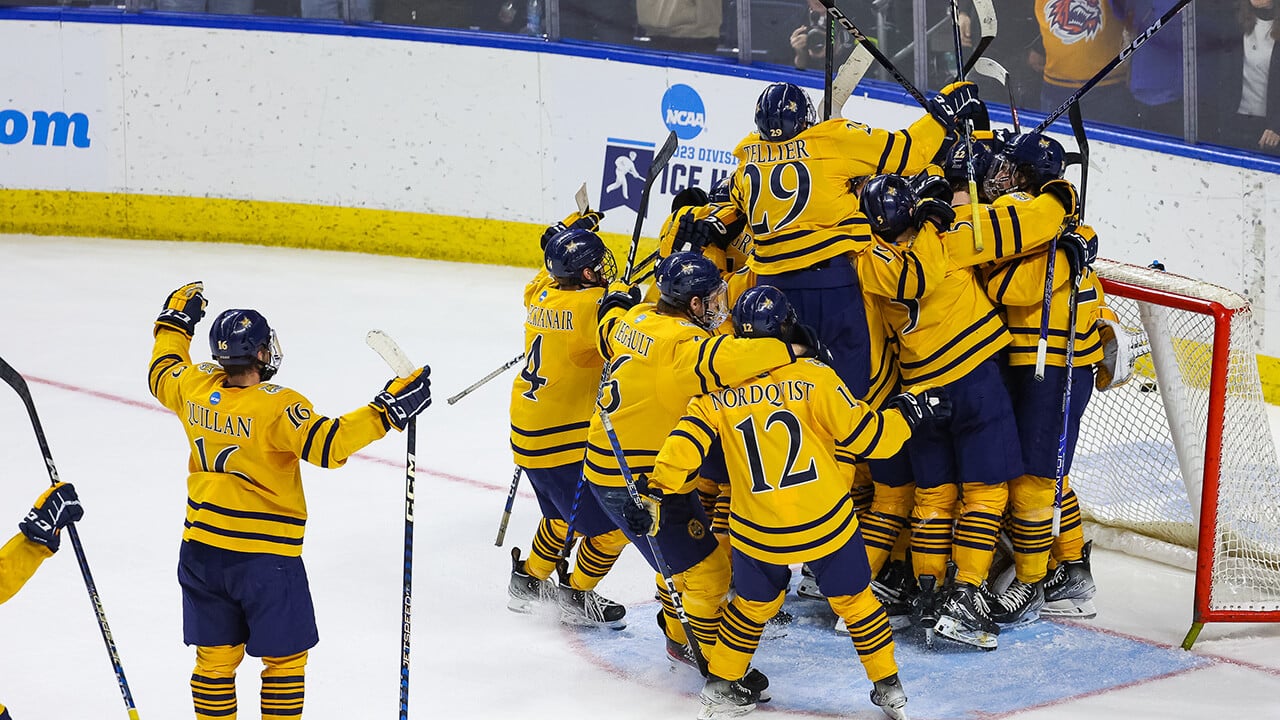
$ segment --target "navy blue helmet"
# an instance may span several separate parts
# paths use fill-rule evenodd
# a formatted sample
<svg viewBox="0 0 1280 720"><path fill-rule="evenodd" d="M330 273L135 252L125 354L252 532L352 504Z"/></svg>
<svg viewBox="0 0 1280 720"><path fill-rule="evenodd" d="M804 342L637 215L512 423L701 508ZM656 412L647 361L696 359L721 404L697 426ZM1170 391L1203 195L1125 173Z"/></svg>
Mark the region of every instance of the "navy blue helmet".
<svg viewBox="0 0 1280 720"><path fill-rule="evenodd" d="M726 203L730 201L731 192L733 183L733 174L728 174L723 177L714 184L708 196L709 203Z"/></svg>
<svg viewBox="0 0 1280 720"><path fill-rule="evenodd" d="M739 298L732 309L732 317L735 336L745 338L769 338L788 339L797 320L797 314L782 291L770 285L760 285L747 289Z"/></svg>
<svg viewBox="0 0 1280 720"><path fill-rule="evenodd" d="M918 199L908 180L898 175L887 174L877 176L868 181L862 190L860 201L862 211L868 219L872 230L883 239L889 242L895 242L900 235L913 226L913 213Z"/></svg>
<svg viewBox="0 0 1280 720"><path fill-rule="evenodd" d="M269 380L278 370L283 357L275 332L261 314L252 309L230 309L221 313L210 326L209 341L212 358L225 368L257 367L263 381ZM264 349L269 351L269 359L263 362L259 357L259 352Z"/></svg>
<svg viewBox="0 0 1280 720"><path fill-rule="evenodd" d="M597 234L589 230L578 228L569 228L558 233L551 238L544 249L544 262L548 273L560 283L576 285L593 285L606 286L616 278L616 264L612 253ZM598 277L597 282L589 282L582 273L590 268Z"/></svg>
<svg viewBox="0 0 1280 720"><path fill-rule="evenodd" d="M1007 141L1004 148L996 157L985 177L984 184L989 195L993 198L1015 190L1036 192L1048 181L1062 177L1065 167L1065 152L1063 146L1056 140L1040 133L1028 132L1013 137Z"/></svg>
<svg viewBox="0 0 1280 720"><path fill-rule="evenodd" d="M781 82L769 85L760 95L756 105L755 122L762 139L773 142L781 142L791 139L807 128L817 123L816 110L803 89L793 83Z"/></svg>
<svg viewBox="0 0 1280 720"><path fill-rule="evenodd" d="M728 315L726 283L721 279L719 270L713 262L700 254L691 252L676 252L661 260L655 270L655 280L663 302L675 308L690 313L690 318L706 329L720 326ZM701 316L693 316L690 304L695 297L702 301L704 308Z"/></svg>
<svg viewBox="0 0 1280 720"><path fill-rule="evenodd" d="M972 145L974 160L975 178L981 181L986 177L997 154L1002 148L1001 143L995 138L972 139ZM963 142L956 142L952 146L942 166L944 177L950 182L967 181L967 148Z"/></svg>

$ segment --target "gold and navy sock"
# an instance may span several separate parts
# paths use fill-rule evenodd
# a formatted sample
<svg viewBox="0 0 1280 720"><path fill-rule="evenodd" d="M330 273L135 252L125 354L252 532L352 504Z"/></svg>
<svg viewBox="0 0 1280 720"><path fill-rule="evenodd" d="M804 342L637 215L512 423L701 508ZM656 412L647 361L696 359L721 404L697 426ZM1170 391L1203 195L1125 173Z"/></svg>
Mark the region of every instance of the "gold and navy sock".
<svg viewBox="0 0 1280 720"><path fill-rule="evenodd" d="M197 647L197 663L190 680L195 716L199 720L234 720L237 716L237 705L235 681L235 672L244 655L244 644L232 646Z"/></svg>
<svg viewBox="0 0 1280 720"><path fill-rule="evenodd" d="M305 682L304 678L307 650L294 655L282 657L263 657L265 667L261 675L261 713L264 718L287 717L301 717L303 711Z"/></svg>

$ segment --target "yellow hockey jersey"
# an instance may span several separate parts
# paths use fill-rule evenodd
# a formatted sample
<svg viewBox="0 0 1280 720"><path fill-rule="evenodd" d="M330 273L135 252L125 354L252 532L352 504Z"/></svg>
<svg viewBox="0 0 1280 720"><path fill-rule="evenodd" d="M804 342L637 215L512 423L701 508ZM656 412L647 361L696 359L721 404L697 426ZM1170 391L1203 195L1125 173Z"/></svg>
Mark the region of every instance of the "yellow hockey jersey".
<svg viewBox="0 0 1280 720"><path fill-rule="evenodd" d="M980 222L988 222L984 251L974 249L973 220L969 205L956 206L957 220L944 239L927 222L909 248L923 264L924 288L917 298L907 297L902 292L886 293L880 288L866 288L875 298L876 309L898 340L900 370L905 390L920 385L946 385L964 376L1012 341L998 310L988 297L973 267L1041 245L1051 238L1028 237L1022 233L1017 209L991 213L989 208L979 206ZM1057 206L1060 215L1065 211L1051 196L1042 196L1046 207L1051 203ZM901 254L907 250L899 246L883 246L890 252ZM938 253L933 243L942 243L943 253Z"/></svg>
<svg viewBox="0 0 1280 720"><path fill-rule="evenodd" d="M758 374L794 361L790 345L774 339L740 339L725 335L713 336L683 317L659 314L651 303L641 303L625 313L616 310L609 313L600 325L601 351L610 363L611 371L601 401L609 414L632 474L651 473L659 448L693 396L730 386ZM598 414L591 417L584 473L589 481L602 486L623 486L625 482Z"/></svg>
<svg viewBox="0 0 1280 720"><path fill-rule="evenodd" d="M544 269L525 288L525 365L513 382L510 401L511 445L517 466L528 468L548 468L581 463L584 455L588 423L594 408L603 365L596 343L597 307L604 288L560 289Z"/></svg>
<svg viewBox="0 0 1280 720"><path fill-rule="evenodd" d="M1124 20L1113 6L1113 0L1036 0L1034 8L1045 50L1044 82L1052 85L1074 89L1080 87L1118 54L1124 45ZM1128 67L1120 67L1098 82L1100 86L1116 85L1127 81Z"/></svg>
<svg viewBox="0 0 1280 720"><path fill-rule="evenodd" d="M892 132L839 118L814 125L786 142L768 142L753 132L734 149L739 165L733 177L731 207L721 206L716 215L726 222L744 214L753 245L748 267L764 276L804 269L829 258L865 249L873 239L868 224L850 187L850 181L857 177L887 173L911 174L923 169L941 146L946 131L931 115L926 115L903 131Z"/></svg>
<svg viewBox="0 0 1280 720"><path fill-rule="evenodd" d="M386 434L380 414L369 405L334 419L316 413L308 400L296 391L268 382L245 388L223 386L227 374L214 363L192 364L189 353L191 339L182 333L158 327L149 370L149 389L161 404L179 416L190 445L187 512L183 538L232 551L300 556L307 514L299 464L300 459L325 468L342 466L350 455Z"/></svg>
<svg viewBox="0 0 1280 720"><path fill-rule="evenodd" d="M33 575L45 559L52 557L53 553L46 547L30 540L20 532L11 538L0 550L0 605L12 598Z"/></svg>
<svg viewBox="0 0 1280 720"><path fill-rule="evenodd" d="M1007 325L1013 339L1008 349L1008 364L1013 365L1035 365L1043 312L1044 288L1047 275L1048 253L1045 247L1038 251L997 263L985 271L988 296L1004 309ZM1073 363L1076 367L1096 363L1102 359L1103 346L1095 325L1105 303L1105 295L1100 280L1090 268L1084 273L1077 297L1077 313ZM1065 367L1069 315L1070 267L1065 251L1059 249L1056 253L1047 340L1046 364ZM1077 228L1077 232L1093 234L1092 228L1082 225Z"/></svg>
<svg viewBox="0 0 1280 720"><path fill-rule="evenodd" d="M898 451L911 433L898 409L878 413L852 395L832 369L817 360L806 359L781 367L737 386L693 398L660 449L649 484L670 493L688 489L714 440L720 439L731 482L729 528L731 546L749 556L768 563L783 565L819 559L841 548L857 529L847 470L836 459L837 442L861 458L887 458Z"/></svg>

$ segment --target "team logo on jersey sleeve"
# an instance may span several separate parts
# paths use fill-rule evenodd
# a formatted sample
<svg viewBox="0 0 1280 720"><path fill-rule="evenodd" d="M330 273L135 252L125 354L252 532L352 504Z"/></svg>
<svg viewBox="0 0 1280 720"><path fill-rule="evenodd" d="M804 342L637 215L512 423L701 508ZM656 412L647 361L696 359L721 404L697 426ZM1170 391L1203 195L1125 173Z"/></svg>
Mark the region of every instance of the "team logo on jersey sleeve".
<svg viewBox="0 0 1280 720"><path fill-rule="evenodd" d="M1104 21L1104 16L1101 4L1102 0L1048 0L1044 7L1044 16L1051 31L1063 44L1070 45L1082 40L1091 40L1101 31Z"/></svg>
<svg viewBox="0 0 1280 720"><path fill-rule="evenodd" d="M687 530L690 537L696 540L702 539L706 534L706 529L702 522L697 519L690 519L687 525Z"/></svg>
<svg viewBox="0 0 1280 720"><path fill-rule="evenodd" d="M654 155L654 143L613 138L609 138L605 153L600 196L600 211L606 211L618 207L627 206L638 213L640 208L640 201L646 177Z"/></svg>

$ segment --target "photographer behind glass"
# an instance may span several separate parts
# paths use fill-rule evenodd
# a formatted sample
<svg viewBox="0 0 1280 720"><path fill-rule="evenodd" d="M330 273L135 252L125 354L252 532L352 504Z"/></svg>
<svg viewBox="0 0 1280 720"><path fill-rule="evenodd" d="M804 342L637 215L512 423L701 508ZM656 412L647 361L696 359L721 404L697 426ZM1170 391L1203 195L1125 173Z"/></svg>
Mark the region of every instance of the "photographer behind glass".
<svg viewBox="0 0 1280 720"><path fill-rule="evenodd" d="M827 14L821 10L808 10L806 24L795 29L791 35L790 44L794 52L794 66L801 70L823 70L825 66L826 52L826 42L828 29ZM852 37L842 28L837 25L834 64L837 69L851 54L854 44Z"/></svg>

